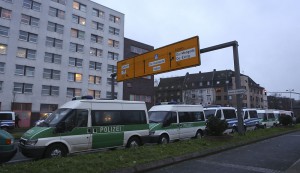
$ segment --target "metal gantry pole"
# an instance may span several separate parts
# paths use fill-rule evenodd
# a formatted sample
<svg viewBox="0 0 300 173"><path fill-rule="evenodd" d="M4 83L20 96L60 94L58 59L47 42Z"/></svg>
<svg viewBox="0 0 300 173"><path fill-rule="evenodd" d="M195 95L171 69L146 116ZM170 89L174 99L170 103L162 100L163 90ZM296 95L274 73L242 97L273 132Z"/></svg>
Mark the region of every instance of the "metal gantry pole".
<svg viewBox="0 0 300 173"><path fill-rule="evenodd" d="M238 47L238 43L237 41L233 41L231 42L230 42L214 46L202 49L200 49L200 54L212 51L229 47L233 46L234 70L235 68L235 79L236 89L241 89L240 71L239 62ZM242 115L242 107L241 102L242 104L241 94L237 94L239 95L236 95L237 108L238 124L238 132L239 134L243 134L245 133L244 126L244 121Z"/></svg>

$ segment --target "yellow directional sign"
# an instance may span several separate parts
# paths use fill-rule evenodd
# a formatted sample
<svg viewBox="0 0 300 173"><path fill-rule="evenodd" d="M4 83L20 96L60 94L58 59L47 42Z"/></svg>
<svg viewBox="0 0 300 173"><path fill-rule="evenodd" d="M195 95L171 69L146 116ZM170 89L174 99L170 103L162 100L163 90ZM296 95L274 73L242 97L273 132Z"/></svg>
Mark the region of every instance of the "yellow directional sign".
<svg viewBox="0 0 300 173"><path fill-rule="evenodd" d="M182 69L188 67L200 65L199 39L198 36L196 36L173 44L162 47L150 52L128 59L126 59L117 63L117 69L118 67L117 76L117 81L122 81L127 79L146 76L175 70ZM127 65L128 63L129 67Z"/></svg>

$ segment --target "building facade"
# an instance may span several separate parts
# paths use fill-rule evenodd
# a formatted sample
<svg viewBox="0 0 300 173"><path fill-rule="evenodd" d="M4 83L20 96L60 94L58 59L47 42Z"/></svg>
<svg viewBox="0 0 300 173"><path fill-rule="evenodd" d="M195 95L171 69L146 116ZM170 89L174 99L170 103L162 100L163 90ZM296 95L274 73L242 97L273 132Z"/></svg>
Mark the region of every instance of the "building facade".
<svg viewBox="0 0 300 173"><path fill-rule="evenodd" d="M64 103L70 100L75 96L86 95L91 95L97 98L111 98L111 79L110 75L116 71L116 65L118 60L122 60L124 47L124 14L88 0L0 0L0 110L12 110L21 114L21 126L29 126L25 119L30 118L32 112L51 112ZM123 85L115 83L115 97L122 100L123 92Z"/></svg>
<svg viewBox="0 0 300 173"><path fill-rule="evenodd" d="M217 71L215 70L211 72L191 74L187 73L186 75L181 77L167 78L161 78L158 86L156 89L156 102L176 102L188 104L201 104L205 106L210 105L236 106L236 95L228 95L228 90L236 89L235 82L235 74L233 70L229 70ZM241 86L247 90L243 95L242 104L243 107L254 108L267 108L267 97L264 93L264 88L255 82L248 76L241 74Z"/></svg>
<svg viewBox="0 0 300 173"><path fill-rule="evenodd" d="M146 105L147 105L147 109L150 109L154 104L154 75L150 76L139 78L127 80L123 82L123 99L126 100L141 101L145 101ZM126 38L124 40L124 59L125 59L137 56L144 53L154 50L154 47L143 43L139 42Z"/></svg>

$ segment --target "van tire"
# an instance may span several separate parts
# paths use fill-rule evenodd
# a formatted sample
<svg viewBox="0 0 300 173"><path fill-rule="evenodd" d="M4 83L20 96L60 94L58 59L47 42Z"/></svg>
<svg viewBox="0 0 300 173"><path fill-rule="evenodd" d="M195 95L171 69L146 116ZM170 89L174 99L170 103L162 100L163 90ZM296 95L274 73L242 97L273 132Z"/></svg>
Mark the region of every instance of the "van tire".
<svg viewBox="0 0 300 173"><path fill-rule="evenodd" d="M164 134L162 134L159 138L158 144L168 144L169 143L169 139L168 135Z"/></svg>
<svg viewBox="0 0 300 173"><path fill-rule="evenodd" d="M129 148L134 148L140 146L141 146L141 141L138 137L134 136L130 138L127 143L126 147Z"/></svg>
<svg viewBox="0 0 300 173"><path fill-rule="evenodd" d="M44 157L47 158L63 157L65 157L66 156L68 152L66 147L62 144L56 143L57 144L52 144L49 146L47 148L45 152L45 153Z"/></svg>
<svg viewBox="0 0 300 173"><path fill-rule="evenodd" d="M195 135L194 138L197 139L201 139L203 135L203 132L200 130L198 130Z"/></svg>

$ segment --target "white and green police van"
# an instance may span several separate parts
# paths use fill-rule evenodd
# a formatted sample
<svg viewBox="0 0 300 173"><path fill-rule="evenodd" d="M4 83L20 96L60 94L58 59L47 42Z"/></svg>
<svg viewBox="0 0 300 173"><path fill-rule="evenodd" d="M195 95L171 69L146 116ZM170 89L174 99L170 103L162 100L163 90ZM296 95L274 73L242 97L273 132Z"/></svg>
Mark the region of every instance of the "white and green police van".
<svg viewBox="0 0 300 173"><path fill-rule="evenodd" d="M205 122L205 118L202 105L156 105L151 108L148 113L149 117L149 125L150 129L149 142L162 144L167 143L171 141L185 139L203 137L206 125Z"/></svg>
<svg viewBox="0 0 300 173"><path fill-rule="evenodd" d="M264 110L257 110L258 116L258 117L260 120L260 127L264 128L268 128L273 127L277 125L278 125L278 121L275 116L274 111L275 110L271 110L268 109Z"/></svg>
<svg viewBox="0 0 300 173"><path fill-rule="evenodd" d="M110 100L93 100L74 100L66 103L50 115L50 116L37 126L30 129L24 133L19 142L19 148L23 155L34 158L53 157L57 157L66 156L67 154L104 148L112 148L120 146L130 147L142 145L145 139L149 134L149 126L146 106L144 102L134 101Z"/></svg>

